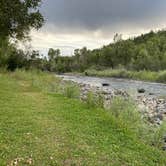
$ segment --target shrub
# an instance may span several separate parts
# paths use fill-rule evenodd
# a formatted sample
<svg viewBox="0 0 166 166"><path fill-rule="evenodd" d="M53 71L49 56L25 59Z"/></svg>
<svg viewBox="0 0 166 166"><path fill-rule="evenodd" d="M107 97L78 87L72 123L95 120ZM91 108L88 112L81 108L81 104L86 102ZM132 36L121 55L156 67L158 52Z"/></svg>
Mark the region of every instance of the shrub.
<svg viewBox="0 0 166 166"><path fill-rule="evenodd" d="M159 82L161 82L166 83L166 71L161 71L163 72L160 72L158 77L157 80Z"/></svg>
<svg viewBox="0 0 166 166"><path fill-rule="evenodd" d="M166 135L166 122L163 123L163 124L155 129L152 139L152 141L151 141L153 146L154 146L161 149L163 147L164 143L164 138Z"/></svg>
<svg viewBox="0 0 166 166"><path fill-rule="evenodd" d="M102 95L103 94L95 94L91 91L89 92L88 92L86 101L86 105L89 107L95 108L93 107L103 108L104 106L104 99Z"/></svg>
<svg viewBox="0 0 166 166"><path fill-rule="evenodd" d="M65 84L63 88L63 95L66 97L71 98L75 98L79 97L79 89L75 84L71 83L70 84L69 82Z"/></svg>
<svg viewBox="0 0 166 166"><path fill-rule="evenodd" d="M109 112L111 115L112 116L119 120L119 126L120 124L122 129L123 128L128 130L128 129L145 142L148 143L151 141L152 135L152 129L148 123L146 121L141 114L137 109L138 109L137 107L132 100L126 100L118 97L114 99L113 98Z"/></svg>

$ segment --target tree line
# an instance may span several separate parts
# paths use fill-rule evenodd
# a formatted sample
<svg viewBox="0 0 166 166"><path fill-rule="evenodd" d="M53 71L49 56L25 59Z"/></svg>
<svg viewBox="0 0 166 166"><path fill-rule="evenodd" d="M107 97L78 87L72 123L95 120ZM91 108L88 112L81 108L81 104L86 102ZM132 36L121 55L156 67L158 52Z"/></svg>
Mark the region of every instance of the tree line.
<svg viewBox="0 0 166 166"><path fill-rule="evenodd" d="M93 69L100 70L108 68L115 69L119 69L123 68L123 69L139 71L142 70L157 71L166 69L166 30L160 30L162 31L154 32L152 31L146 34L133 38L134 39L122 40L121 35L116 34L114 38L114 42L108 45L98 49L90 50L85 47L81 49L75 49L73 57L64 57L56 56L51 60L54 70L55 71L68 72L77 71L82 72L89 68Z"/></svg>
<svg viewBox="0 0 166 166"><path fill-rule="evenodd" d="M42 15L39 11L39 8L41 4L41 0L1 0L0 3L0 67L4 67L8 69L13 71L17 68L23 68L27 69L32 68L37 68L43 70L54 72L73 72L75 71L82 72L88 69L93 69L100 70L108 68L115 69L123 68L129 70L137 70L135 71L144 70L157 71L166 69L166 31L162 30L157 32L152 31L146 34L130 39L126 40L122 40L122 35L115 34L114 38L114 42L108 45L98 49L90 50L85 47L75 50L73 56L70 57L66 56L61 56L60 49L49 48L48 55L44 56L40 55L38 51L34 50L25 52L22 50L17 48L17 41L29 40L29 33L32 28L37 29L41 28L44 23L44 19ZM15 42L10 43L11 40Z"/></svg>

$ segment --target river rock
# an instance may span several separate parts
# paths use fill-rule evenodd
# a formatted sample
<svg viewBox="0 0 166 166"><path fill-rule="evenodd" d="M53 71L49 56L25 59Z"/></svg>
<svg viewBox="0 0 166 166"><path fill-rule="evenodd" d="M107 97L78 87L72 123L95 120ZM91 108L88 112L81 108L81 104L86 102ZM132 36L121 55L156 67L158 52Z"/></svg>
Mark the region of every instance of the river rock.
<svg viewBox="0 0 166 166"><path fill-rule="evenodd" d="M156 95L154 93L150 92L149 95Z"/></svg>
<svg viewBox="0 0 166 166"><path fill-rule="evenodd" d="M142 88L137 90L139 94L140 93L145 93L145 89Z"/></svg>
<svg viewBox="0 0 166 166"><path fill-rule="evenodd" d="M102 83L102 86L107 87L105 86L110 86L110 84L106 83Z"/></svg>
<svg viewBox="0 0 166 166"><path fill-rule="evenodd" d="M79 84L81 90L81 94L80 96L81 100L86 100L89 92L93 93L95 98L96 97L99 96L103 96L104 103L104 107L107 109L110 108L111 104L111 101L116 97L121 97L125 99L133 98L131 99L134 100L138 106L139 113L140 112L141 112L143 116L147 119L153 124L160 125L162 122L166 117L166 99L157 97L152 95L142 94L139 95L134 98L127 93L127 92L117 89L113 89L102 86L91 86L90 84L86 84L80 83L82 84ZM139 92L145 92L145 90L143 89L139 89Z"/></svg>
<svg viewBox="0 0 166 166"><path fill-rule="evenodd" d="M166 151L166 143L162 148L163 151Z"/></svg>

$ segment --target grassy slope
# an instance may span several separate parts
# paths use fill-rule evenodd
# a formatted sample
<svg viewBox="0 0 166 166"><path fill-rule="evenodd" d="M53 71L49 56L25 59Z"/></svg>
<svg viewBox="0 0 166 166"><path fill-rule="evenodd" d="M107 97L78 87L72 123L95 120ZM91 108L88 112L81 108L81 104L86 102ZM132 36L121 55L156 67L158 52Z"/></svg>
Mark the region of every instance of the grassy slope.
<svg viewBox="0 0 166 166"><path fill-rule="evenodd" d="M123 78L139 80L148 81L157 82L166 83L166 71L153 72L151 71L138 71L140 72L132 71L128 71L123 69L115 70L109 69L105 69L107 70L96 71L98 70L87 70L86 73L87 74L90 76L107 77Z"/></svg>
<svg viewBox="0 0 166 166"><path fill-rule="evenodd" d="M135 137L133 133L128 130L124 130L119 123L118 120L112 117L106 112L100 109L88 109L85 105L74 99L69 99L59 95L52 94L42 90L44 86L48 86L54 79L47 75L43 74L33 74L33 78L30 73L19 72L12 74L0 74L0 165L12 164L15 158L20 158L21 161L17 165L26 165L30 164L32 159L32 165L39 166L54 165L111 165L115 166L122 165L139 165L137 166L146 165L153 166L166 164L166 155L158 150L142 143Z"/></svg>

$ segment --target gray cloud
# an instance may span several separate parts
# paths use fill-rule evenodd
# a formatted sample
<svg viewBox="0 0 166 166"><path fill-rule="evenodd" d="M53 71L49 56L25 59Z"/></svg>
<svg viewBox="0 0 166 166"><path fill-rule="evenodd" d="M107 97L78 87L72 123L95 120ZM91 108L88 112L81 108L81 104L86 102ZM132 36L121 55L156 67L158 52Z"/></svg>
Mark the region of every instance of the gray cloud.
<svg viewBox="0 0 166 166"><path fill-rule="evenodd" d="M46 20L45 26L38 32L32 32L32 46L37 49L46 54L49 47L56 48L60 48L65 55L71 55L75 48L80 48L84 46L91 48L101 47L102 45L109 44L112 40L115 33L122 33L124 38L128 38L129 36L133 36L148 32L148 31L157 29L166 28L166 0L43 0L43 4L41 10Z"/></svg>
<svg viewBox="0 0 166 166"><path fill-rule="evenodd" d="M152 25L163 19L166 15L166 1L164 0L106 0L45 0L43 3L42 11L47 21L47 24L52 24L56 26L56 28L63 29L67 31L79 29L80 30L97 30L99 29L104 30L112 27L114 30L119 25L123 25L133 26L131 25L145 26Z"/></svg>

